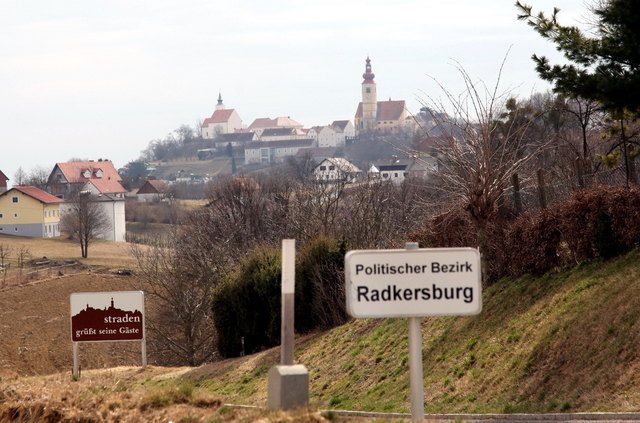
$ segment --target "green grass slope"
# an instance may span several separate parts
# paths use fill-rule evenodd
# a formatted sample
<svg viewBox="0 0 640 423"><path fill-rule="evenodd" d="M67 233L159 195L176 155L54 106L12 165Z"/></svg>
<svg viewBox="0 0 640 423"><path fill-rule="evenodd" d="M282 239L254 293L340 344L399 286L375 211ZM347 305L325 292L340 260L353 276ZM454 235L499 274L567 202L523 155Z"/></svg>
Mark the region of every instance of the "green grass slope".
<svg viewBox="0 0 640 423"><path fill-rule="evenodd" d="M425 318L422 325L425 398L426 411L432 413L606 411L640 411L640 252L636 250L624 257L605 262L595 261L571 270L546 275L540 278L526 277L516 280L504 280L485 290L483 311L479 316ZM298 344L297 361L309 368L312 404L324 408L396 412L409 412L407 321L403 319L360 319L320 335L303 338ZM266 400L266 375L269 367L277 362L279 351L275 349L255 355L213 364L189 372L183 377L196 379L198 385L236 403L264 405Z"/></svg>

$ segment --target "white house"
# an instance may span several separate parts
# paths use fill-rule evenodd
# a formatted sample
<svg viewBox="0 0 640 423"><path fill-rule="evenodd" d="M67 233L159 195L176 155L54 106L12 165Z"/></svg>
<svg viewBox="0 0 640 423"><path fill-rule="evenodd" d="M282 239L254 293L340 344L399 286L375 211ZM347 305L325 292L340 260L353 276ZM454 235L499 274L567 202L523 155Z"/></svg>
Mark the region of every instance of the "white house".
<svg viewBox="0 0 640 423"><path fill-rule="evenodd" d="M330 125L337 134L338 142L338 146L344 146L347 140L350 140L356 137L355 128L351 121L347 120L338 120L340 121L335 121Z"/></svg>
<svg viewBox="0 0 640 423"><path fill-rule="evenodd" d="M66 198L73 197L73 194L82 191L88 191L96 195L99 200L109 222L101 238L118 242L125 242L125 195L127 191L121 184L122 179L111 161L105 160L98 161L76 162L57 163L48 178L47 189L50 193L60 198ZM61 203L60 212L62 216L69 210L69 203Z"/></svg>
<svg viewBox="0 0 640 423"><path fill-rule="evenodd" d="M361 172L359 168L344 158L328 158L323 160L320 164L315 167L313 171L315 179L319 181L335 182L336 181L345 181L349 183L354 181Z"/></svg>
<svg viewBox="0 0 640 423"><path fill-rule="evenodd" d="M340 143L339 137L335 130L330 126L323 126L319 127L315 127L317 135L317 143L318 147L334 147L343 146L344 142Z"/></svg>

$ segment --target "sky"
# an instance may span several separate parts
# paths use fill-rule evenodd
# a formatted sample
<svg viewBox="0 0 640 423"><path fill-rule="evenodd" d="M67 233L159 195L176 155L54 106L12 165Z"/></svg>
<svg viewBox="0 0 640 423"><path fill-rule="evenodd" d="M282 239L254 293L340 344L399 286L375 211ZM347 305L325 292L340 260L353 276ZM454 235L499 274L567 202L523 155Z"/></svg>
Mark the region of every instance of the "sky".
<svg viewBox="0 0 640 423"><path fill-rule="evenodd" d="M213 113L219 92L227 108L235 108L246 126L256 118L289 116L307 127L328 124L335 120L353 119L360 97L366 56L370 56L379 100L406 100L409 112L416 113L424 101L442 97L441 86L456 94L465 88L454 64L459 63L473 79L494 86L502 61L507 55L499 88L523 99L551 88L536 76L531 56L534 52L561 60L553 45L516 18L515 0L364 0L268 0L240 0L223 2L216 0L58 0L0 0L0 168L12 181L19 166L27 173L38 166L50 170L57 163L74 158L111 159L118 168L137 158L153 139L162 139L182 125L195 126ZM588 20L587 5L579 0L531 0L534 10L548 12L559 6L561 23L580 25Z"/></svg>

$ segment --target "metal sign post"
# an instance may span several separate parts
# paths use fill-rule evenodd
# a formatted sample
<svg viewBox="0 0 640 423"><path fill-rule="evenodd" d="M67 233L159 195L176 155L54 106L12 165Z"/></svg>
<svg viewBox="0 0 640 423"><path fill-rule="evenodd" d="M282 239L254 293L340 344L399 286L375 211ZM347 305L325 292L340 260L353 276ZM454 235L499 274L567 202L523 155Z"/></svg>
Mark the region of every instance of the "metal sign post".
<svg viewBox="0 0 640 423"><path fill-rule="evenodd" d="M411 402L411 413L413 421L422 421L424 418L424 381L422 355L422 344L421 317L408 317L408 335L409 357L410 380ZM408 250L413 250L419 247L418 243L412 242L407 242L404 247Z"/></svg>

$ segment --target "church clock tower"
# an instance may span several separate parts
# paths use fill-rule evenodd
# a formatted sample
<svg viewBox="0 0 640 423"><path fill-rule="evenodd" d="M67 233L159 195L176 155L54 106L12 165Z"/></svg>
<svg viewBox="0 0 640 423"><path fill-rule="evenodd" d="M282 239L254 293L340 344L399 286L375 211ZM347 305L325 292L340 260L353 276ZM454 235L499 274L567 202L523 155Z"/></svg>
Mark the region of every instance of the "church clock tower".
<svg viewBox="0 0 640 423"><path fill-rule="evenodd" d="M374 80L375 76L371 69L371 61L368 56L366 60L365 73L363 74L362 91L362 131L374 131L376 127L377 113L377 101L376 84Z"/></svg>

